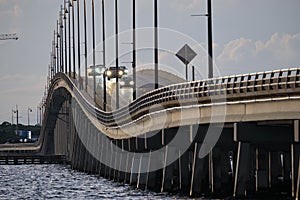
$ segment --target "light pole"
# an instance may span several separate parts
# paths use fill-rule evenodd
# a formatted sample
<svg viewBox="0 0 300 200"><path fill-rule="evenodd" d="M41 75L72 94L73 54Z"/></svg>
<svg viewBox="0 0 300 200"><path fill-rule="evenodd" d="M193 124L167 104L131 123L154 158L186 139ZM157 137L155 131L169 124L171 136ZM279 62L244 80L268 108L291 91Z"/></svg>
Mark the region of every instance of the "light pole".
<svg viewBox="0 0 300 200"><path fill-rule="evenodd" d="M133 41L133 56L132 54L133 58L132 66L133 72L133 83L134 81L133 90L133 102L136 98L136 93L137 95L136 91L137 87L136 89L136 0L133 0L133 17L132 21L133 20L132 24L133 28L133 37L132 35Z"/></svg>
<svg viewBox="0 0 300 200"><path fill-rule="evenodd" d="M14 111L12 112L16 114L17 123L16 121L16 132L18 135L18 130L19 118L19 114L18 105L16 105L16 110L12 110Z"/></svg>
<svg viewBox="0 0 300 200"><path fill-rule="evenodd" d="M53 72L55 76L56 73L56 54L55 50L56 50L55 42L55 38L56 34L54 29L53 39L52 44L52 50L53 62L52 60L53 68Z"/></svg>
<svg viewBox="0 0 300 200"><path fill-rule="evenodd" d="M84 52L85 60L85 81L86 79L85 84L85 89L87 93L88 78L87 73L87 64L88 66L87 61L87 15L86 0L84 0L84 34L85 38L84 36L85 43L84 41L85 47L85 54Z"/></svg>
<svg viewBox="0 0 300 200"><path fill-rule="evenodd" d="M59 20L60 36L60 59L61 57L60 66L60 71L63 72L64 72L64 66L63 68L64 62L64 57L63 53L64 47L64 43L63 39L64 41L63 28L64 28L63 23L63 17L62 19L63 13L63 8L61 4L61 9L59 13Z"/></svg>
<svg viewBox="0 0 300 200"><path fill-rule="evenodd" d="M116 81L116 109L120 108L119 107L119 80L118 76L119 72L119 68L118 47L119 43L118 32L118 0L115 0L115 36L116 34L115 41L116 39L115 43L116 47L115 46L116 54L116 74L117 72Z"/></svg>
<svg viewBox="0 0 300 200"><path fill-rule="evenodd" d="M78 36L78 76L79 88L82 89L82 84L81 79L82 81L81 77L80 66L81 61L80 56L81 55L80 48L80 3L79 1L81 0L77 0L77 27L78 34L77 38ZM76 0L73 0L75 1L76 1Z"/></svg>
<svg viewBox="0 0 300 200"><path fill-rule="evenodd" d="M59 30L58 27L58 21L57 19L57 23L56 36L56 58L57 60L56 69L57 67L56 71L59 72L60 72L59 65L60 67L60 63L59 48L59 38L60 36L58 30Z"/></svg>
<svg viewBox="0 0 300 200"><path fill-rule="evenodd" d="M66 74L68 70L67 65L68 67L68 57L67 52L68 54L67 47L67 19L66 15L68 12L67 8L66 7L66 0L64 3L64 19L63 17L64 21L64 25L65 29L64 28L65 40L65 72Z"/></svg>
<svg viewBox="0 0 300 200"><path fill-rule="evenodd" d="M75 38L75 22L74 7L74 1L76 0L72 0L72 31L73 39L72 37L73 41L72 39L73 43L73 79L77 78L76 77L75 75L76 73L76 60L75 62L76 57L76 53Z"/></svg>
<svg viewBox="0 0 300 200"><path fill-rule="evenodd" d="M93 78L93 92L94 102L96 102L96 80L95 67L96 69L95 62L95 53L96 49L95 44L95 11L94 0L92 0L92 29L93 43L92 41L93 49L93 65L94 69Z"/></svg>
<svg viewBox="0 0 300 200"><path fill-rule="evenodd" d="M155 65L154 67L155 89L158 89L158 4L157 0L154 0L154 65Z"/></svg>
<svg viewBox="0 0 300 200"><path fill-rule="evenodd" d="M195 14L190 16L205 16L207 17L208 33L208 78L213 78L213 49L212 32L212 9L211 0L207 0L207 14Z"/></svg>
<svg viewBox="0 0 300 200"><path fill-rule="evenodd" d="M69 1L69 5L68 20L68 30L69 34L68 32L69 36L69 77L71 78L72 74L71 63L72 65L72 61L71 57L72 59L71 50L71 13L70 15L71 10L70 10L72 6L71 1Z"/></svg>
<svg viewBox="0 0 300 200"><path fill-rule="evenodd" d="M102 37L103 45L103 66L105 70L106 68L106 43L105 38L106 40L105 35L105 5L104 0L102 0L102 33L103 39ZM106 80L105 71L103 74L103 110L106 111L107 98L106 89Z"/></svg>
<svg viewBox="0 0 300 200"><path fill-rule="evenodd" d="M28 127L30 124L30 112L32 112L32 109L28 107Z"/></svg>

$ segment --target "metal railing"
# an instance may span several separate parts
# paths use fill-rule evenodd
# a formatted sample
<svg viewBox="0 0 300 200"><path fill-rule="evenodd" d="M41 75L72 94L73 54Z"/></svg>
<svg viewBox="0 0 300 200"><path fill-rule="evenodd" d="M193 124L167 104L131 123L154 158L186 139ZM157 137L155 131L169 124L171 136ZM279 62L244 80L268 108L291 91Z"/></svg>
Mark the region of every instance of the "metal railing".
<svg viewBox="0 0 300 200"><path fill-rule="evenodd" d="M114 127L128 123L149 112L149 108L156 105L163 105L164 108L176 107L182 105L186 105L210 103L212 100L226 102L240 100L245 100L270 97L280 96L292 94L300 94L300 68L290 68L292 69L287 69L255 73L231 76L181 83L160 88L149 92L143 95L127 106L111 112L104 112L89 104L80 93L80 91L72 85L72 81L63 74L61 74L57 77L65 79L74 90L76 95L87 110L92 113L96 113L99 122L109 127Z"/></svg>
<svg viewBox="0 0 300 200"><path fill-rule="evenodd" d="M50 112L50 105L53 100L53 94L57 87L60 81L65 81L74 94L86 110L97 117L98 121L108 127L113 128L129 123L150 112L150 108L157 105L161 105L166 108L178 107L184 105L205 104L213 101L224 102L247 100L255 99L296 95L300 94L300 68L287 69L247 74L230 76L216 78L183 83L166 86L146 93L127 106L111 112L104 112L96 107L84 97L70 78L65 73L59 73L52 79L46 102L46 107L44 120L46 125L47 116ZM40 139L35 143L32 151L37 151L37 149L42 147L45 133L45 127L42 127Z"/></svg>

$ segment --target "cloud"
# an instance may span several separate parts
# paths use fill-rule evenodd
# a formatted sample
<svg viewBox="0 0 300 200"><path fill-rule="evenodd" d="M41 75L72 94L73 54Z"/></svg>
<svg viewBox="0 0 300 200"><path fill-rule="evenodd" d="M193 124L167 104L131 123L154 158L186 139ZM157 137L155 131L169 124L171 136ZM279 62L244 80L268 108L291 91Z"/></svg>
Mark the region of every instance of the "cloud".
<svg viewBox="0 0 300 200"><path fill-rule="evenodd" d="M0 4L2 8L0 10L0 16L3 15L11 15L15 17L20 17L23 13L22 9L18 1L9 1L9 2L6 0L0 0Z"/></svg>
<svg viewBox="0 0 300 200"><path fill-rule="evenodd" d="M289 34L285 34L281 36L279 33L274 33L267 42L259 41L254 41L248 38L241 38L231 41L226 44L222 46L218 45L217 52L220 52L215 56L217 65L221 68L226 69L238 69L242 72L243 70L247 71L251 71L260 70L258 71L268 70L274 68L278 68L299 67L300 59L300 34L291 35Z"/></svg>

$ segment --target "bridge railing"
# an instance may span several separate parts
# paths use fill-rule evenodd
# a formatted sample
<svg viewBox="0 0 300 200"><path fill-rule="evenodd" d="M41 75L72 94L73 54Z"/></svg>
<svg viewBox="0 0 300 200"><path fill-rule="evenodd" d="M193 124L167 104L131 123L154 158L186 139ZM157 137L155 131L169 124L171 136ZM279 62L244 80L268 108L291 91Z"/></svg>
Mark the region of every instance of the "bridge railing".
<svg viewBox="0 0 300 200"><path fill-rule="evenodd" d="M286 95L300 93L300 68L292 68L290 69L277 70L271 71L254 73L239 75L229 76L197 81L181 83L163 87L146 93L127 106L111 112L104 112L98 109L86 100L81 94L79 90L73 85L72 81L63 74L59 75L60 78L64 78L72 88L75 88L76 95L87 110L91 113L95 113L99 121L109 127L114 127L128 123L148 113L150 108L156 105L163 105L165 108L174 107L181 105L186 105L212 103L212 98L215 100L219 100L224 102L228 101L243 100Z"/></svg>
<svg viewBox="0 0 300 200"><path fill-rule="evenodd" d="M90 113L95 114L100 123L112 128L129 123L150 112L149 110L155 110L155 106L162 105L164 108L177 107L181 105L189 105L211 103L212 99L224 102L256 99L263 98L277 97L300 94L300 68L293 68L289 69L278 70L254 73L214 78L213 79L201 80L176 84L160 88L146 93L127 106L111 112L104 112L96 107L84 97L70 78L66 74L58 73L51 82L46 103L45 115L44 120L47 121L47 116L51 112L50 107L52 99L52 95L59 82L63 79L72 90L85 109ZM29 152L37 151L42 148L45 130L44 125L38 142L26 146ZM15 149L22 145L11 144L6 145L0 145L0 149ZM158 106L157 109L162 109Z"/></svg>

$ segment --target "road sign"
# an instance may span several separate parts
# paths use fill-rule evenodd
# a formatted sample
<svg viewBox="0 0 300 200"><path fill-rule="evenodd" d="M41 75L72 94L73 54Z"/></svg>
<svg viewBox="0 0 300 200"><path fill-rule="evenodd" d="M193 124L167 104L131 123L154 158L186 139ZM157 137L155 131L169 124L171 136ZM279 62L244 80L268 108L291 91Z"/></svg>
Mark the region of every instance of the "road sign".
<svg viewBox="0 0 300 200"><path fill-rule="evenodd" d="M194 58L197 55L186 43L178 52L176 55L185 65L189 64Z"/></svg>

